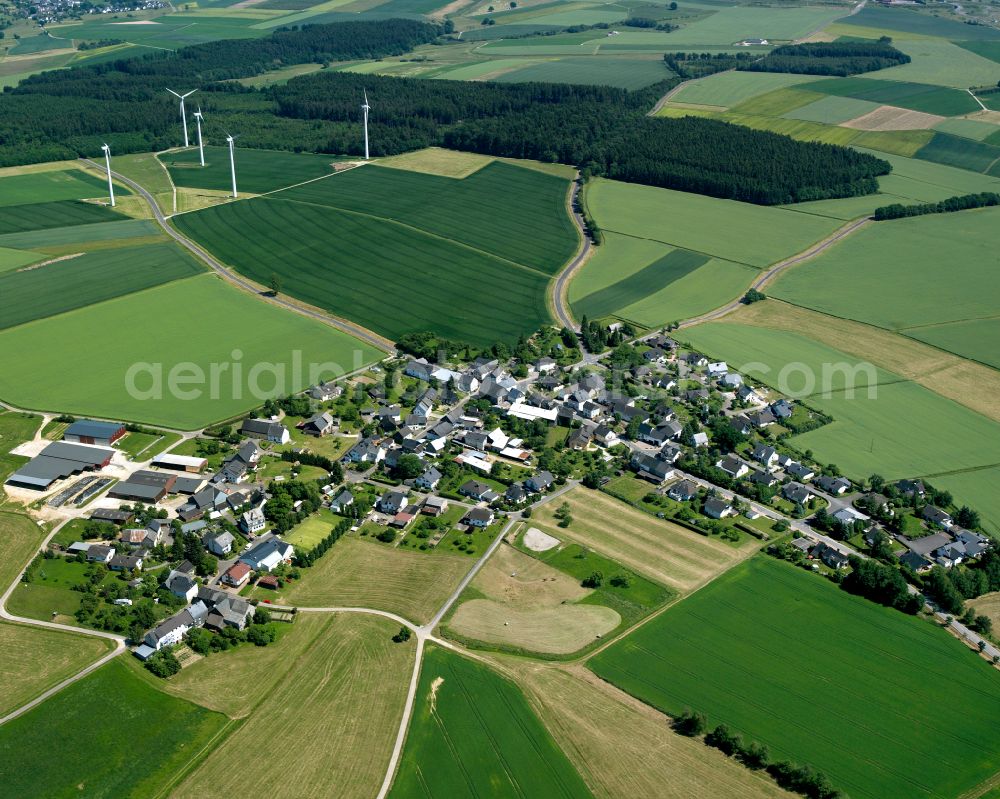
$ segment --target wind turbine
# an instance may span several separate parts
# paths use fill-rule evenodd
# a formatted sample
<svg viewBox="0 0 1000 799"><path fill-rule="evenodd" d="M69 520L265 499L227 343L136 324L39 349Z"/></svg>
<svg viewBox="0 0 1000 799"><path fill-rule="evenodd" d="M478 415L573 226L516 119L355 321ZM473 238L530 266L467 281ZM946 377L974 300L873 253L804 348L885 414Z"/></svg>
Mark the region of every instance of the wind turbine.
<svg viewBox="0 0 1000 799"><path fill-rule="evenodd" d="M105 142L102 146L106 161L106 168L108 180L108 187L110 199L110 206L115 207L116 203L113 188L112 174L110 166L110 147Z"/></svg>
<svg viewBox="0 0 1000 799"><path fill-rule="evenodd" d="M363 112L364 124L364 156L366 161L369 160L369 149L368 122L369 112L371 108L367 99L366 90L363 90L364 94L364 101L361 107Z"/></svg>
<svg viewBox="0 0 1000 799"><path fill-rule="evenodd" d="M201 125L203 117L200 106L194 115L197 126L198 141L200 165L203 167L205 166Z"/></svg>
<svg viewBox="0 0 1000 799"><path fill-rule="evenodd" d="M166 90L180 100L180 111L184 136L184 146L185 148L189 147L188 131L186 121L185 104L183 100L198 90L193 90L183 95L169 89Z"/></svg>
<svg viewBox="0 0 1000 799"><path fill-rule="evenodd" d="M236 174L235 170L234 151L234 145L235 137L227 133L226 141L228 142L231 169L232 189L232 194L233 198L237 198Z"/></svg>

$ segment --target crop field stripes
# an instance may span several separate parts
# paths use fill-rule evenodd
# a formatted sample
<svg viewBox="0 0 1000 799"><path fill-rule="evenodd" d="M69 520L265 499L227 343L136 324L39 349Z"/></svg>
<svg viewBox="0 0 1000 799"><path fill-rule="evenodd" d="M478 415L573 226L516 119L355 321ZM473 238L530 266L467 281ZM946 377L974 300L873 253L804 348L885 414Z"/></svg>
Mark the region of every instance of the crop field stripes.
<svg viewBox="0 0 1000 799"><path fill-rule="evenodd" d="M758 271L765 267L745 262L730 259L673 242L660 238L652 236L641 236L631 233L625 232L609 227L601 226L601 230L606 233L612 233L634 239L654 242L662 244L702 256L708 259L715 259L748 267Z"/></svg>
<svg viewBox="0 0 1000 799"><path fill-rule="evenodd" d="M358 210L324 203L318 203L305 200L267 197L267 201L275 201L293 203L331 210L349 215L371 219L378 222L397 226L421 235L447 242L447 243L476 253L483 256L500 261L509 266L528 271L542 276L547 279L552 278L550 274L530 266L510 260L502 256L480 249L468 244L389 217L384 217Z"/></svg>

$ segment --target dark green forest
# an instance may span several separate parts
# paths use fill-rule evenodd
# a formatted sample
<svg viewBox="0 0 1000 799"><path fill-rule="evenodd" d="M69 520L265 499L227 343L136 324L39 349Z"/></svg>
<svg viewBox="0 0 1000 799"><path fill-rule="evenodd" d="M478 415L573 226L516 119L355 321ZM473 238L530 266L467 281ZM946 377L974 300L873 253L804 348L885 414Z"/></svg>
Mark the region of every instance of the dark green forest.
<svg viewBox="0 0 1000 799"><path fill-rule="evenodd" d="M176 106L166 89L200 90L193 100L205 111L205 138L216 141L227 131L240 134L243 147L361 155L360 99L365 89L373 106L370 126L373 155L389 155L434 145L494 155L574 164L584 173L762 204L772 204L865 194L877 191L876 177L891 170L885 161L838 146L794 141L788 137L708 119L655 119L646 114L677 78L634 92L609 87L535 83L509 84L408 79L323 71L258 90L231 81L289 64L379 57L404 53L417 45L437 40L447 27L408 20L322 24L278 32L265 39L205 43L177 51L40 74L0 94L0 166L96 155L106 140L115 154L165 149L179 145L180 129Z"/></svg>
<svg viewBox="0 0 1000 799"><path fill-rule="evenodd" d="M736 68L742 71L776 72L844 77L878 70L911 62L910 56L893 47L888 37L883 37L878 40L866 41L822 42L779 46L763 57L750 63L741 64Z"/></svg>

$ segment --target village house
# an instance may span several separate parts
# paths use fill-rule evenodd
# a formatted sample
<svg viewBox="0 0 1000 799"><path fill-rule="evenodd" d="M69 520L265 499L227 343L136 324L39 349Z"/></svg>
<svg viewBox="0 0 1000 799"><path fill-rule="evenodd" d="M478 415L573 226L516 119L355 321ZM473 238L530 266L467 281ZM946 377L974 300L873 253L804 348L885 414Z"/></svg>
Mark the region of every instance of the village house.
<svg viewBox="0 0 1000 799"><path fill-rule="evenodd" d="M554 476L549 472L544 470L536 473L524 481L524 486L527 491L531 493L541 493L547 490L554 482Z"/></svg>
<svg viewBox="0 0 1000 799"><path fill-rule="evenodd" d="M258 542L241 556L240 560L256 571L271 571L282 563L290 563L294 555L294 547L276 536L270 536Z"/></svg>
<svg viewBox="0 0 1000 799"><path fill-rule="evenodd" d="M317 437L321 437L332 433L337 427L336 421L330 413L322 412L300 423L297 427L305 434Z"/></svg>
<svg viewBox="0 0 1000 799"><path fill-rule="evenodd" d="M480 528L485 528L493 523L495 515L491 509L478 507L470 510L464 518L464 522L470 526Z"/></svg>
<svg viewBox="0 0 1000 799"><path fill-rule="evenodd" d="M252 438L267 441L278 444L287 444L290 440L290 433L284 426L277 422L261 419L247 419L241 424L240 434Z"/></svg>
<svg viewBox="0 0 1000 799"><path fill-rule="evenodd" d="M240 529L245 533L254 535L262 531L266 525L266 520L262 510L259 508L253 508L242 514L240 518Z"/></svg>
<svg viewBox="0 0 1000 799"><path fill-rule="evenodd" d="M728 455L716 462L715 466L734 479L739 479L750 472L750 467L738 458L732 455Z"/></svg>
<svg viewBox="0 0 1000 799"><path fill-rule="evenodd" d="M699 488L697 484L689 480L682 480L677 483L668 489L667 494L669 498L679 502L686 502L695 498L699 492Z"/></svg>
<svg viewBox="0 0 1000 799"><path fill-rule="evenodd" d="M736 515L736 511L729 502L723 499L715 497L709 497L704 504L704 514L714 519L722 519L727 517Z"/></svg>
<svg viewBox="0 0 1000 799"><path fill-rule="evenodd" d="M235 588L239 588L247 582L252 571L249 565L243 562L237 562L230 566L222 576L221 580L225 584Z"/></svg>

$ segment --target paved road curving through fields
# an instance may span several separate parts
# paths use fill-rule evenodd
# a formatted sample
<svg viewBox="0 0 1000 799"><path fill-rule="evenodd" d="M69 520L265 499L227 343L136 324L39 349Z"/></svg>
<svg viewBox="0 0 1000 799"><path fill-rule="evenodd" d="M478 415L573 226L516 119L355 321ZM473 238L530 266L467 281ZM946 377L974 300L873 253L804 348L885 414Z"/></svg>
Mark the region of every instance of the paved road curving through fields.
<svg viewBox="0 0 1000 799"><path fill-rule="evenodd" d="M593 246L582 215L576 211L575 204L582 189L579 182L574 182L573 187L568 197L567 208L571 218L576 225L581 235L582 245L574 258L560 271L552 285L552 306L559 324L573 331L579 331L579 326L575 321L567 301L569 284L577 271L591 255ZM579 180L579 172L577 172L575 181Z"/></svg>

